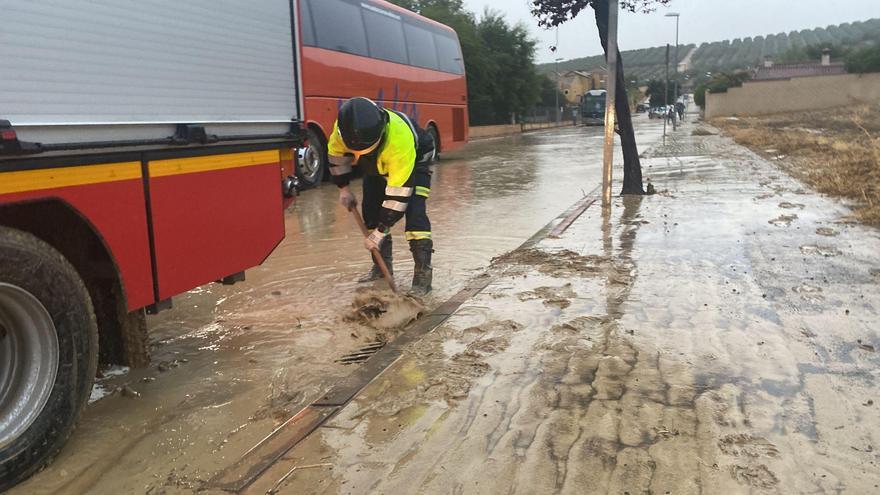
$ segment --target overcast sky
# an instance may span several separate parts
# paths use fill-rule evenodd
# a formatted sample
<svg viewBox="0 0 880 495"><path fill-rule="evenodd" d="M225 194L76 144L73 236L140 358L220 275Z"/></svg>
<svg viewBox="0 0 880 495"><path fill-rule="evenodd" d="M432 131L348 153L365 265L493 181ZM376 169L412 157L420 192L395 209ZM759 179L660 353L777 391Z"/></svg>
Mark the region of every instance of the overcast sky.
<svg viewBox="0 0 880 495"><path fill-rule="evenodd" d="M619 24L619 41L622 50L659 46L667 43L674 43L675 29L673 18L664 18L664 13L680 12L680 43L686 44L776 33L880 17L880 0L672 0L671 5L649 15L621 13ZM530 14L530 0L463 0L466 8L481 14L486 6L501 11L510 22L523 21L539 42L537 56L538 62L550 62L555 58L548 48L555 43L555 33L538 27L535 19ZM577 18L559 27L559 44L558 57L568 59L599 54L601 50L591 10L587 10Z"/></svg>

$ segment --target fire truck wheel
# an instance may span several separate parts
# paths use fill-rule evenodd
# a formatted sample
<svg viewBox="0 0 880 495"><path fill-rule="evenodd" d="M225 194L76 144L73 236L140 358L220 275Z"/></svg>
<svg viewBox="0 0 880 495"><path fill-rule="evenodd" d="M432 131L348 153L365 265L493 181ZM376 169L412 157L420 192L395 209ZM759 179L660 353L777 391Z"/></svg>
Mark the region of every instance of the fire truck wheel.
<svg viewBox="0 0 880 495"><path fill-rule="evenodd" d="M315 187L320 185L327 167L327 157L326 146L322 138L312 129L307 129L306 134L307 138L305 147L300 150L297 171L302 181L309 187Z"/></svg>
<svg viewBox="0 0 880 495"><path fill-rule="evenodd" d="M0 355L0 493L45 467L58 452L70 435L81 412L88 400L96 372L98 344L97 325L90 297L84 284L72 265L54 248L28 233L0 226Z"/></svg>

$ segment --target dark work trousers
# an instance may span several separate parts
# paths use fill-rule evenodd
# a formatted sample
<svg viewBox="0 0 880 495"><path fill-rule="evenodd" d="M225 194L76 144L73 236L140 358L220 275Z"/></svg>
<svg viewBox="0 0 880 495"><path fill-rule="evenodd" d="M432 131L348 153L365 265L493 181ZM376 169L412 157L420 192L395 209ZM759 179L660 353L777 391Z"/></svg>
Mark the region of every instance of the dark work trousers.
<svg viewBox="0 0 880 495"><path fill-rule="evenodd" d="M414 175L412 185L414 192L409 201L405 216L405 228L407 240L431 239L431 227L427 212L426 202L430 193L431 173L431 164L427 162L416 163L413 173ZM370 229L377 228L379 215L385 195L386 180L384 176L365 174L363 178L363 190L362 213L366 226Z"/></svg>

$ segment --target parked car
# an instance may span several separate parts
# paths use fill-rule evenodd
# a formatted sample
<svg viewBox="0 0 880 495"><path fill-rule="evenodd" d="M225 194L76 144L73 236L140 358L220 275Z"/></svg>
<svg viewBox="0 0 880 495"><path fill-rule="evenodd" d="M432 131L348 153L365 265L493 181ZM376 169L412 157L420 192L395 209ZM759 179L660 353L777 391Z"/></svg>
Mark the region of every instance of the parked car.
<svg viewBox="0 0 880 495"><path fill-rule="evenodd" d="M661 106L659 107L654 107L650 109L648 115L650 119L660 119L664 118L667 112L667 106Z"/></svg>
<svg viewBox="0 0 880 495"><path fill-rule="evenodd" d="M637 104L636 111L638 113L643 113L648 112L650 108L649 104L643 103Z"/></svg>

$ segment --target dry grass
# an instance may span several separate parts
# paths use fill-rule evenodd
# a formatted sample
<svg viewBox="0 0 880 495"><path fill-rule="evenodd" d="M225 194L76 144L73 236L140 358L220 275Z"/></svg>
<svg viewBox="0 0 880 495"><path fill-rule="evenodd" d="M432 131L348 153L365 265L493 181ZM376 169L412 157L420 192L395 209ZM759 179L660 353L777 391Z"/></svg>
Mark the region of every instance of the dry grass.
<svg viewBox="0 0 880 495"><path fill-rule="evenodd" d="M880 226L880 105L815 112L804 112L757 117L741 118L737 120L717 119L712 123L729 135L738 143L746 146L763 155L779 159L779 163L789 172L824 193L847 198L856 202L856 215L864 223Z"/></svg>

